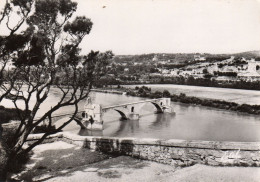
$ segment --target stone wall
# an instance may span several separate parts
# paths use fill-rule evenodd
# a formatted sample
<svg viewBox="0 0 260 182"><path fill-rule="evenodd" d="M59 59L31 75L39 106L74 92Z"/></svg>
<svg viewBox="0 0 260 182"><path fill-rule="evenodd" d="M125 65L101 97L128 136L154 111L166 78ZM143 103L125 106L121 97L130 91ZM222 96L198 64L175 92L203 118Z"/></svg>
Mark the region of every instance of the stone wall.
<svg viewBox="0 0 260 182"><path fill-rule="evenodd" d="M98 151L120 155L127 155L142 159L149 160L172 165L177 166L187 166L198 163L216 166L260 166L260 142L225 142L203 141L168 140L150 139L123 138L105 137L100 137L80 136L68 133L60 133L48 138L49 141L60 140L71 143L87 148ZM40 136L38 133L38 136L33 138L33 134L29 140L31 141L36 139Z"/></svg>
<svg viewBox="0 0 260 182"><path fill-rule="evenodd" d="M217 166L225 165L246 166L260 166L260 143L249 143L227 142L194 141L174 140L141 139L128 138L114 138L94 137L92 138L86 138L85 143L85 147L96 150L104 152L128 155L139 158L158 162L168 164L179 166L188 166L197 163L212 165Z"/></svg>

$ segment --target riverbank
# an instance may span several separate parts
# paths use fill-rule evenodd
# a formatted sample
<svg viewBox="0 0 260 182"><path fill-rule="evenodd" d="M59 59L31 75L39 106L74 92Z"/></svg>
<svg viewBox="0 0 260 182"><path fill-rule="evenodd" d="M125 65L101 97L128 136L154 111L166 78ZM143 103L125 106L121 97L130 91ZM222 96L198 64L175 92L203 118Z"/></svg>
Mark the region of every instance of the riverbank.
<svg viewBox="0 0 260 182"><path fill-rule="evenodd" d="M121 94L126 93L126 95L147 98L153 98L170 97L172 102L178 102L187 104L198 105L215 108L233 111L246 113L250 114L259 115L260 113L260 105L240 104L233 102L226 101L217 99L212 99L202 98L191 96L187 96L187 95L183 93L177 94L172 94L167 90L161 91L157 91L153 92L151 88L144 86L139 86L141 87L136 86L134 89L128 88L123 87L115 88L112 90L103 90L110 93L117 91L115 92L119 93L121 92Z"/></svg>

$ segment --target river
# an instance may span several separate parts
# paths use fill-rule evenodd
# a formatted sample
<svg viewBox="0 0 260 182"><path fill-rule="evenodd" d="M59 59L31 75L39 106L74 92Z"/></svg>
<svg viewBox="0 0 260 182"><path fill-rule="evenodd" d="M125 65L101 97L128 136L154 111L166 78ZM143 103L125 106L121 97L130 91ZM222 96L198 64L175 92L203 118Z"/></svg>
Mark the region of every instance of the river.
<svg viewBox="0 0 260 182"><path fill-rule="evenodd" d="M149 103L145 104L139 111L141 118L138 120L132 120L120 121L120 116L117 112L112 110L105 113L104 116L104 131L94 131L80 130L79 126L74 121L63 130L82 135L108 136L117 137L125 137L148 138L173 139L194 140L221 141L230 141L251 142L260 141L260 116L258 116L211 108L200 106L189 105L171 102L171 103L175 113L154 114L154 106ZM123 95L104 93L94 92L90 94L93 103L98 103L106 106L138 101L142 100L145 98L134 97ZM39 115L43 114L47 109L56 103L60 94L53 89L50 96L48 99L40 109ZM56 114L71 112L71 108L67 107ZM11 107L10 103L6 101L0 104ZM80 102L79 110L83 110L84 102ZM62 119L56 123L57 125L61 124L63 120Z"/></svg>
<svg viewBox="0 0 260 182"><path fill-rule="evenodd" d="M174 109L175 113L154 114L154 107L152 104L148 103L143 106L140 111L141 117L139 120L134 120L120 121L120 115L114 110L104 113L104 131L95 131L79 130L79 127L74 123L69 126L65 130L82 135L88 135L120 137L154 138L167 139L199 140L218 141L232 141L249 142L260 141L260 116L256 116L252 115L234 112L199 106L195 106L171 102L172 106ZM144 98L133 97L122 95L95 92L91 94L92 99L94 103L99 103L105 106L131 102L142 100Z"/></svg>

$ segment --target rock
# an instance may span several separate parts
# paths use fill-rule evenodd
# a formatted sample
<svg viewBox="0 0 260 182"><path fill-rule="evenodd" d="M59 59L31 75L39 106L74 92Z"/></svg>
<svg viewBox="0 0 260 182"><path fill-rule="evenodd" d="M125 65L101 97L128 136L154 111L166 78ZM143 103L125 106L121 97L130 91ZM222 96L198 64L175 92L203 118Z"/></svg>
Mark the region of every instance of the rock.
<svg viewBox="0 0 260 182"><path fill-rule="evenodd" d="M253 156L252 159L254 161L259 161L259 157L255 156Z"/></svg>
<svg viewBox="0 0 260 182"><path fill-rule="evenodd" d="M176 154L172 153L171 156L172 159L180 159L182 157Z"/></svg>

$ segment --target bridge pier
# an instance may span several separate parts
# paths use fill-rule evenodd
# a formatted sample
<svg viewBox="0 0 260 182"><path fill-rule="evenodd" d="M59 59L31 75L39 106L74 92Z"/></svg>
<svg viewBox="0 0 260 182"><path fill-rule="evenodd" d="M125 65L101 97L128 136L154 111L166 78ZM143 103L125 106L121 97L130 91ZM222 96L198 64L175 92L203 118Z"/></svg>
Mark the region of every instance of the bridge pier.
<svg viewBox="0 0 260 182"><path fill-rule="evenodd" d="M162 101L160 102L162 110L163 110L163 112L171 113L174 112L172 107L171 106L171 99L169 98L162 98Z"/></svg>
<svg viewBox="0 0 260 182"><path fill-rule="evenodd" d="M140 117L140 115L135 113L130 113L128 116L129 119L134 120L138 120Z"/></svg>

